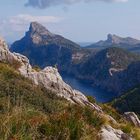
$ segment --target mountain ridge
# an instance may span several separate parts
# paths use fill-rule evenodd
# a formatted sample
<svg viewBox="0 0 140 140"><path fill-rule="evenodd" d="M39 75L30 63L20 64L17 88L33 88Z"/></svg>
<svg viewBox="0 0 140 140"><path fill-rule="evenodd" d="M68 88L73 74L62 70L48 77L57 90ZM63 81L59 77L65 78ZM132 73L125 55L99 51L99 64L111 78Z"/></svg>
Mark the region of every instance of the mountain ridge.
<svg viewBox="0 0 140 140"><path fill-rule="evenodd" d="M102 44L100 44L100 41L94 44L97 44L95 45L108 46L106 45L110 46L112 44L124 44L133 45L140 44L140 40L129 37L121 37L114 34L108 34L107 36L107 40L103 41L102 40Z"/></svg>
<svg viewBox="0 0 140 140"><path fill-rule="evenodd" d="M81 47L77 44L63 37L63 36L51 33L47 28L46 30L46 27L37 22L31 22L29 28L30 29L26 32L25 37L24 37L21 39L23 42L28 39L29 40L32 42L28 42L37 46L48 45L48 44L52 44L65 47L69 47L67 48L72 47L74 50L74 48L78 48ZM16 42L15 43L15 44L19 42L18 41Z"/></svg>
<svg viewBox="0 0 140 140"><path fill-rule="evenodd" d="M137 51L140 51L139 49L140 45L140 40L130 37L121 37L114 34L109 34L108 33L107 38L106 40L102 40L87 46L86 48L96 49L99 50L111 47L117 47L126 49L133 52L137 52L135 51L137 48Z"/></svg>

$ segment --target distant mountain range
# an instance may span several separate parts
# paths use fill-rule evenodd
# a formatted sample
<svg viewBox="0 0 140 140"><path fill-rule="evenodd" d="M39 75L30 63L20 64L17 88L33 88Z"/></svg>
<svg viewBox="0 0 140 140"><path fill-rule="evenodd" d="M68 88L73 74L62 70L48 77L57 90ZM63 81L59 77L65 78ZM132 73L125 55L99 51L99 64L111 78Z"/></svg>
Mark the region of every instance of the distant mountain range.
<svg viewBox="0 0 140 140"><path fill-rule="evenodd" d="M30 23L29 31L27 31L24 37L20 40L12 44L10 50L13 52L17 52L22 54L28 57L32 65L37 65L43 68L47 66L57 66L59 71L74 75L77 78L90 82L93 86L97 86L110 92L114 92L120 94L124 92L138 84L140 84L139 71L133 63L140 61L140 56L129 51L126 50L131 46L131 49L133 48L132 46L137 46L140 41L135 39L129 38L122 38L115 35L108 35L108 39L106 41L102 41L95 43L97 48L101 48L96 52L93 46L85 48L81 47L77 44L61 36L52 33L43 26L36 22ZM130 76L133 82L130 82ZM130 69L133 71L129 73ZM113 45L117 43L119 45Z"/></svg>
<svg viewBox="0 0 140 140"><path fill-rule="evenodd" d="M92 42L77 42L77 44L78 44L82 47L86 47L94 43Z"/></svg>
<svg viewBox="0 0 140 140"><path fill-rule="evenodd" d="M104 49L110 47L117 47L121 48L126 49L133 52L140 52L140 40L135 39L130 37L123 38L116 35L108 34L107 38L108 39L104 41L102 40L96 43L90 44L92 45L87 46L87 48L91 48L99 50Z"/></svg>

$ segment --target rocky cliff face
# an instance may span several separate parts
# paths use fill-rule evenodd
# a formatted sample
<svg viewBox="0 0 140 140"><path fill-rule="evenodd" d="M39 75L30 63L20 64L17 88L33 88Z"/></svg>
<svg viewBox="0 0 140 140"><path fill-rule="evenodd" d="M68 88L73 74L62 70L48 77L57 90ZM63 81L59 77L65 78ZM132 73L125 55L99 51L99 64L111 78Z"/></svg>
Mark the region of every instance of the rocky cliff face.
<svg viewBox="0 0 140 140"><path fill-rule="evenodd" d="M137 115L133 112L125 112L124 115L125 119L134 124L135 126L140 127L140 121Z"/></svg>
<svg viewBox="0 0 140 140"><path fill-rule="evenodd" d="M30 64L29 65L29 60L27 59L28 58L20 54L16 53L12 53L10 52L6 43L4 40L5 39L0 38L0 61L5 62L10 62L8 63L12 64L16 61L17 63L18 61L20 65L19 68L18 68L21 73L25 75L27 72L27 71L30 72L32 71L32 68Z"/></svg>
<svg viewBox="0 0 140 140"><path fill-rule="evenodd" d="M46 68L39 72L28 72L25 76L33 80L35 84L40 85L42 85L47 89L56 93L58 94L56 95L63 97L69 101L73 103L79 104L82 105L86 105L90 106L94 109L99 110L97 111L101 111L101 108L95 104L94 105L90 103L86 97L80 92L76 90L73 89L63 81L61 77L56 68L48 67L46 67Z"/></svg>
<svg viewBox="0 0 140 140"><path fill-rule="evenodd" d="M115 129L110 126L104 126L104 128L103 126L99 135L99 138L102 140L134 140L134 139L126 134L120 130Z"/></svg>

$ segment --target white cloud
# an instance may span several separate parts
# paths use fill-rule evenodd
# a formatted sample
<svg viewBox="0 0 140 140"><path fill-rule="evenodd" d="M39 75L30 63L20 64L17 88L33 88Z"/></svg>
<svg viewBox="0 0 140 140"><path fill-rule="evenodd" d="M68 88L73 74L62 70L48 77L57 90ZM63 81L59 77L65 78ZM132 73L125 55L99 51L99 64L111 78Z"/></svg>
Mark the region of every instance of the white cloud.
<svg viewBox="0 0 140 140"><path fill-rule="evenodd" d="M29 6L40 8L42 9L45 8L52 6L59 5L63 4L68 5L77 3L82 2L86 3L91 2L96 2L94 1L98 2L96 1L109 2L126 2L129 0L28 0L28 2L24 5Z"/></svg>
<svg viewBox="0 0 140 140"><path fill-rule="evenodd" d="M21 25L29 23L33 21L35 21L46 24L47 23L54 23L59 22L61 18L56 17L52 16L35 16L29 15L21 14L10 18L9 21L12 25L13 24Z"/></svg>
<svg viewBox="0 0 140 140"><path fill-rule="evenodd" d="M29 26L30 22L36 21L44 25L46 25L60 22L62 19L61 17L49 16L34 16L26 14L19 14L19 15L7 18L8 19L2 19L0 22L0 34L4 36L6 38L12 38L17 37L17 35L23 36L23 34L27 29Z"/></svg>

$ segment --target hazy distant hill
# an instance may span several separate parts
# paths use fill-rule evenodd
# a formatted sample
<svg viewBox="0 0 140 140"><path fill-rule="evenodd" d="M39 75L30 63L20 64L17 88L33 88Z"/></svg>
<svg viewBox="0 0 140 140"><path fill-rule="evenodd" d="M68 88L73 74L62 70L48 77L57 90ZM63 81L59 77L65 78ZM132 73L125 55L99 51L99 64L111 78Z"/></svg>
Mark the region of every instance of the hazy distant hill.
<svg viewBox="0 0 140 140"><path fill-rule="evenodd" d="M130 37L125 37L127 38L120 37L116 35L108 34L107 38L108 39L104 41L102 40L96 43L92 44L86 47L88 48L99 49L97 50L104 49L110 47L117 47L129 50L129 51L140 52L140 40L135 39Z"/></svg>

